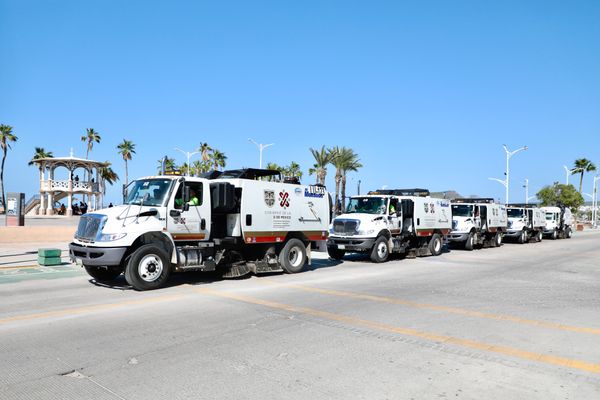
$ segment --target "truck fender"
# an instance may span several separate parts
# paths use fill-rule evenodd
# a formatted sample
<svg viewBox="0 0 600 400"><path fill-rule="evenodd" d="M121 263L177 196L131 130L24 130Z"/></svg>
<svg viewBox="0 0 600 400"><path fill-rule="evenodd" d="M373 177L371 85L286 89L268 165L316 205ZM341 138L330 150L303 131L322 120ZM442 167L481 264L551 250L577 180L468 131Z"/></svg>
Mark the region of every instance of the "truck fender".
<svg viewBox="0 0 600 400"><path fill-rule="evenodd" d="M132 244L127 252L124 256L124 259L127 259L136 249L145 244L156 243L162 244L162 246L167 254L169 255L172 264L177 264L177 253L175 249L175 244L171 234L167 232L155 231L152 232L146 232L138 236Z"/></svg>

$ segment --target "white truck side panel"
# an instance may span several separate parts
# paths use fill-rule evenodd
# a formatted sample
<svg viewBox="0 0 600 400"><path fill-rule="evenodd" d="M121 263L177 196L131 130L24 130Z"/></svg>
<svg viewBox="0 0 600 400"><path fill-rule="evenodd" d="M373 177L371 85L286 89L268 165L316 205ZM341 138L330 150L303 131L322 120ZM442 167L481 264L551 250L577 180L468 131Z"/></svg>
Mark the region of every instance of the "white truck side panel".
<svg viewBox="0 0 600 400"><path fill-rule="evenodd" d="M496 204L487 204L488 227L491 228L506 228L508 220L507 215L506 207L504 205Z"/></svg>
<svg viewBox="0 0 600 400"><path fill-rule="evenodd" d="M545 216L545 212L541 209L536 207L534 208L533 209L533 227L536 228L541 228L545 227L545 223L546 221Z"/></svg>
<svg viewBox="0 0 600 400"><path fill-rule="evenodd" d="M310 240L326 240L328 234L329 216L329 201L326 189L321 187L262 181L253 181L242 179L226 180L237 187L242 187L242 197L240 222L242 234L246 243L283 242L289 231L301 232ZM251 222L248 226L247 222Z"/></svg>
<svg viewBox="0 0 600 400"><path fill-rule="evenodd" d="M422 231L435 230L433 229L440 230L446 235L452 228L452 216L449 200L427 197L405 196L401 196L402 199L411 199L414 203L414 214L413 223L417 232Z"/></svg>

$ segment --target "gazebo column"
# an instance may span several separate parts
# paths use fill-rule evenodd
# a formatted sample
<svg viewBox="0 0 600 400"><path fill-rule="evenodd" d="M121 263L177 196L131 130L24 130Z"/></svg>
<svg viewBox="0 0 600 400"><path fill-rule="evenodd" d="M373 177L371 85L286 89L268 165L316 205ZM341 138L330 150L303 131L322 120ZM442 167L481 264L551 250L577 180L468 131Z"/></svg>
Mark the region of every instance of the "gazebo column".
<svg viewBox="0 0 600 400"><path fill-rule="evenodd" d="M54 193L52 190L52 183L54 179L54 167L52 166L49 170L49 178L48 180L49 190L47 194L47 198L48 202L46 210L46 215L53 215L54 213L54 207L53 209L54 201Z"/></svg>
<svg viewBox="0 0 600 400"><path fill-rule="evenodd" d="M73 182L72 178L73 176L73 172L70 168L69 171L68 188L67 204L66 215L68 216L72 216L73 214L72 204L73 190Z"/></svg>
<svg viewBox="0 0 600 400"><path fill-rule="evenodd" d="M43 183L45 179L45 165L43 164L41 165L40 166L40 205L38 210L38 214L41 215L45 215L46 211L45 193L43 189Z"/></svg>

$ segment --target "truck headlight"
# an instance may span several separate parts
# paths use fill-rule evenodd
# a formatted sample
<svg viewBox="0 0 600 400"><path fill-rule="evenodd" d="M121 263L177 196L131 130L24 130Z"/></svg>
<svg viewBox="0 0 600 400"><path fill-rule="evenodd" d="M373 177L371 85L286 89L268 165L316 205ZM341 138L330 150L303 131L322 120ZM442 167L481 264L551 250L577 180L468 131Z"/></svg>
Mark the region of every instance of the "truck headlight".
<svg viewBox="0 0 600 400"><path fill-rule="evenodd" d="M105 242L111 241L115 241L121 239L127 235L126 233L109 233L105 234L102 234L98 241L107 241Z"/></svg>
<svg viewBox="0 0 600 400"><path fill-rule="evenodd" d="M360 235L369 235L374 233L375 231L374 229L370 229L368 230L360 230L357 232L359 236Z"/></svg>

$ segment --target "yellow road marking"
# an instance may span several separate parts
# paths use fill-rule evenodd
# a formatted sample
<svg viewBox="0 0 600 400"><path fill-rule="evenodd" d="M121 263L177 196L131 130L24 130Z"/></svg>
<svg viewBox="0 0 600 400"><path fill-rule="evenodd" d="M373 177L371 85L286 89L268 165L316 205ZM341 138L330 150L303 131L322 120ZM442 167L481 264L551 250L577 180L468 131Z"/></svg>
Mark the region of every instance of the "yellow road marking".
<svg viewBox="0 0 600 400"><path fill-rule="evenodd" d="M138 305L155 303L167 301L177 300L185 296L181 295L171 295L173 296L168 296L148 298L140 300L133 300L116 303L94 305L85 307L66 309L35 314L19 315L0 319L0 325L18 321L25 321L45 318L78 315L96 311L104 311L121 308L132 305Z"/></svg>
<svg viewBox="0 0 600 400"><path fill-rule="evenodd" d="M468 310L458 308L419 303L389 297L342 291L317 288L294 284L282 284L264 278L259 281L273 285L292 288L304 291L312 292L342 297L346 297L363 300L367 300L392 304L401 305L409 307L426 309L473 317L497 320L537 326L545 328L600 335L600 329L595 328L571 326L562 324L522 318L514 316L494 314Z"/></svg>
<svg viewBox="0 0 600 400"><path fill-rule="evenodd" d="M0 267L0 271L2 270L21 269L25 269L38 268L41 266L35 265L29 265L25 266L12 266Z"/></svg>
<svg viewBox="0 0 600 400"><path fill-rule="evenodd" d="M203 288L194 288L198 292L215 296L287 311L303 314L353 325L366 327L372 329L410 336L435 342L451 344L522 359L535 361L558 366L600 374L600 364L596 364L578 360L560 357L502 346L455 337L436 334L376 322L303 307L298 307L286 304L269 301L247 296L240 295Z"/></svg>

